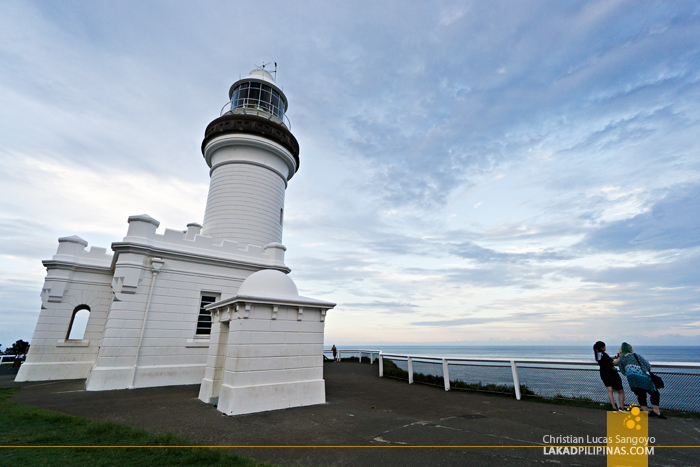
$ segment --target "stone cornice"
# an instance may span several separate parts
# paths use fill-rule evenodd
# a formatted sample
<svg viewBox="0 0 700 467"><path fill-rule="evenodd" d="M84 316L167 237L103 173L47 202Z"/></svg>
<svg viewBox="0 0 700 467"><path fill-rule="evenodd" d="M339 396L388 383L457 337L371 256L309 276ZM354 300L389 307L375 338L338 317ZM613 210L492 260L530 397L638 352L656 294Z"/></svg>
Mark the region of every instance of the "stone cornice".
<svg viewBox="0 0 700 467"><path fill-rule="evenodd" d="M297 171L299 166L299 145L296 139L290 131L282 125L276 123L258 116L242 114L228 114L214 120L207 126L201 148L203 154L208 143L215 138L225 134L238 133L251 134L267 138L279 144L290 151L296 162Z"/></svg>
<svg viewBox="0 0 700 467"><path fill-rule="evenodd" d="M112 274L113 266L101 266L68 261L54 260L43 260L42 263L48 270L58 269L74 271L78 269L95 273L106 274Z"/></svg>
<svg viewBox="0 0 700 467"><path fill-rule="evenodd" d="M300 296L295 298L289 297L280 298L266 297L258 297L238 295L231 298L219 301L205 307L208 310L216 310L242 303L250 303L270 305L297 307L302 307L312 309L319 309L326 310L334 308L336 304L331 302L327 302Z"/></svg>
<svg viewBox="0 0 700 467"><path fill-rule="evenodd" d="M114 242L111 246L115 253L114 258L113 267L116 263L119 255L125 253L133 253L159 257L165 259L169 258L188 262L255 271L262 269L273 269L288 273L292 270L288 267L275 265L264 262L260 262L237 260L208 255L179 251L148 245L126 242Z"/></svg>

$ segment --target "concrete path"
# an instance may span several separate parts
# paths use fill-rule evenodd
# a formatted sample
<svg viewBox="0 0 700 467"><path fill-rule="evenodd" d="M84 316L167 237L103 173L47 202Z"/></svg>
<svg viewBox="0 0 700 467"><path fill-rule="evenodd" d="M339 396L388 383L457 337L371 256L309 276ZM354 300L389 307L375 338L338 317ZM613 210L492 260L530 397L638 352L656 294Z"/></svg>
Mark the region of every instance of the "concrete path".
<svg viewBox="0 0 700 467"><path fill-rule="evenodd" d="M268 462L286 465L322 466L537 466L554 464L596 466L606 466L605 456L552 456L543 454L544 435L606 437L606 411L562 406L454 391L446 392L439 388L378 378L376 365L345 363L325 363L327 404L323 405L232 417L223 416L215 408L198 400L198 386L185 386L98 392L84 392L84 381L58 381L15 384L7 370L0 371L0 387L20 386L12 401L96 420L115 422L155 432L172 432L209 445L244 446L233 449L239 454ZM656 437L656 445L700 446L700 420L674 419L664 420L650 419L650 436ZM700 448L657 448L648 465L681 466L700 466Z"/></svg>

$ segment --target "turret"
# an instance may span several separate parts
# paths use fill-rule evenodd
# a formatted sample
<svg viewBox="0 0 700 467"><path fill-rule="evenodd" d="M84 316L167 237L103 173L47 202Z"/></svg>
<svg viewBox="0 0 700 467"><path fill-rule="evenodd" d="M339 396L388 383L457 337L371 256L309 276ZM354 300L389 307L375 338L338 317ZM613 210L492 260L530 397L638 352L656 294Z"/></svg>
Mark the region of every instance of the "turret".
<svg viewBox="0 0 700 467"><path fill-rule="evenodd" d="M284 199L287 183L299 168L299 145L289 129L289 122L285 114L288 104L286 97L269 72L263 69L256 69L248 76L235 82L229 90L229 101L221 111L221 116L210 123L207 127L202 145L203 156L210 169L210 187L203 223L202 234L217 239L224 239L262 246L271 243L281 243L284 217Z"/></svg>

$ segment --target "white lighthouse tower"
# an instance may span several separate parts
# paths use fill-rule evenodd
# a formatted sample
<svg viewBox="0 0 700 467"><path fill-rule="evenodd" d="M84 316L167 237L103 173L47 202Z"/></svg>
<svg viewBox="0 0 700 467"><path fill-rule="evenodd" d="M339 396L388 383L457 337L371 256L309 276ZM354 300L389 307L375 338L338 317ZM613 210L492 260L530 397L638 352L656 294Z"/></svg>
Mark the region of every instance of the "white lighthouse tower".
<svg viewBox="0 0 700 467"><path fill-rule="evenodd" d="M210 169L211 182L203 223L190 222L185 229L167 229L157 234L160 222L145 214L130 216L126 237L111 244L112 254L104 248L89 247L86 241L76 236L60 238L56 256L44 262L48 273L42 291L42 308L26 361L15 380L86 379L87 391L190 384L200 384L199 398L229 415L325 403L322 358L325 315L336 304L301 296L288 274L282 242L285 188L299 167L299 146L286 119L287 99L268 71L261 67L233 84L229 92L230 101L206 129L201 151ZM87 326L80 332L73 328L87 316Z"/></svg>
<svg viewBox="0 0 700 467"><path fill-rule="evenodd" d="M217 239L233 240L242 243L262 245L282 242L285 188L299 167L299 146L284 120L288 102L283 92L275 83L270 73L263 69L256 69L248 76L234 83L229 90L230 103L225 107L221 117L211 122L206 129L202 150L205 159L210 168L211 178L202 234Z"/></svg>

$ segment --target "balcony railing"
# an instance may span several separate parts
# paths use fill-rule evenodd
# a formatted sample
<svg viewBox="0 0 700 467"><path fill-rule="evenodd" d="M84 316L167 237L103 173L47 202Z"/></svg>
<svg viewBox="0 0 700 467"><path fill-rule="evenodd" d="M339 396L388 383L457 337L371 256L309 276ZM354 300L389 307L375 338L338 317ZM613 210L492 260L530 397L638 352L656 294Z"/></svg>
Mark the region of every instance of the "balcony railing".
<svg viewBox="0 0 700 467"><path fill-rule="evenodd" d="M238 114L253 115L261 117L282 125L291 131L291 123L288 117L282 113L284 120L275 115L281 113L272 105L261 101L257 99L236 99L236 104L234 107L232 101L228 101L222 108L220 112L220 116L223 116L227 114Z"/></svg>

